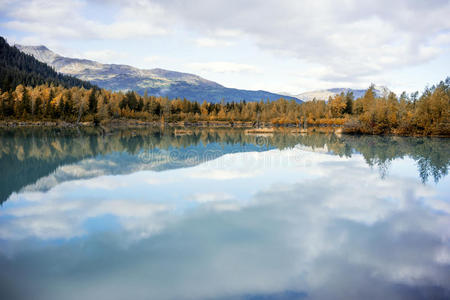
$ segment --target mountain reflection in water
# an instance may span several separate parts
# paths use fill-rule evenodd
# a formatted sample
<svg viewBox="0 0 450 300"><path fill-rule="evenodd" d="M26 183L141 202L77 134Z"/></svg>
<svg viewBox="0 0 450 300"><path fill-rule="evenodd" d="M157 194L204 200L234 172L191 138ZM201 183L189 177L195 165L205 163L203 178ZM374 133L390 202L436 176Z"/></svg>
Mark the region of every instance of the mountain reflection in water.
<svg viewBox="0 0 450 300"><path fill-rule="evenodd" d="M2 172L0 187L0 299L321 299L450 299L450 181L447 175L450 162L450 144L447 139L312 134L303 136L284 133L263 136L247 135L241 129L195 129L191 135L176 135L170 130L149 129L117 130L107 133L92 129L22 129L0 130L0 165Z"/></svg>

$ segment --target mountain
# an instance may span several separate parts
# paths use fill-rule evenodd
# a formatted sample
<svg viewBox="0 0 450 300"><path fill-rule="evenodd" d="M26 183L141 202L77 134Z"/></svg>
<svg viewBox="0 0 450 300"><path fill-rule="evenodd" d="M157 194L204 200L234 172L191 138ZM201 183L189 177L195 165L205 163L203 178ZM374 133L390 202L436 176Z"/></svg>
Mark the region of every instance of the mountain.
<svg viewBox="0 0 450 300"><path fill-rule="evenodd" d="M275 100L280 98L291 99L301 102L295 97L278 94L260 90L256 91L227 88L215 82L207 80L197 75L166 70L157 68L148 70L144 69L139 69L128 65L110 64L104 64L90 60L64 57L57 54L44 46L30 46L14 45L20 50L53 67L56 71L88 81L102 88L115 91L134 90L142 95L147 90L148 94L159 96L166 96L170 98L185 98L200 102L204 100L215 103L219 102L223 99L227 102L244 100L251 102L269 99L270 100Z"/></svg>
<svg viewBox="0 0 450 300"><path fill-rule="evenodd" d="M89 88L94 87L91 83L83 81L74 77L60 74L58 73L45 63L41 62L32 56L26 54L13 47L10 46L4 38L0 37L0 89L3 91L7 91L15 89L17 85L22 84L29 86L34 86L44 84L48 84L61 85L65 87L71 87L75 86Z"/></svg>
<svg viewBox="0 0 450 300"><path fill-rule="evenodd" d="M295 97L304 101L312 101L313 99L320 100L328 100L329 97L332 97L342 92L346 93L349 92L353 92L355 99L362 97L365 93L367 89L362 89L340 88L333 88L329 89L319 90L307 92L295 95ZM375 86L375 92L377 96L383 96L391 91L389 89L383 86Z"/></svg>

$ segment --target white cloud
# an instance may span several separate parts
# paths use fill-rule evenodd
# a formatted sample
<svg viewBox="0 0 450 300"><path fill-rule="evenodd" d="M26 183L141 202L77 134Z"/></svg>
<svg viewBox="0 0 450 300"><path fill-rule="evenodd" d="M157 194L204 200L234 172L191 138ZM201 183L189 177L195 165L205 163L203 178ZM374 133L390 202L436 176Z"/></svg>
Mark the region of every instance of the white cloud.
<svg viewBox="0 0 450 300"><path fill-rule="evenodd" d="M191 175L192 178L200 178L216 180L229 180L236 179L249 178L254 177L259 174L257 171L230 170L215 169L211 170L208 170L206 173L205 170L199 170L199 172L193 172ZM215 162L210 163L209 161L207 164L211 165Z"/></svg>
<svg viewBox="0 0 450 300"><path fill-rule="evenodd" d="M109 50L98 50L96 51L87 51L83 52L82 57L103 63L111 63L117 61L126 57L127 55L124 53L120 53L115 51Z"/></svg>
<svg viewBox="0 0 450 300"><path fill-rule="evenodd" d="M260 72L260 68L252 65L232 62L224 61L213 61L211 62L199 62L191 63L187 65L188 67L201 72L229 73L252 72Z"/></svg>
<svg viewBox="0 0 450 300"><path fill-rule="evenodd" d="M198 0L187 1L169 0L130 1L106 0L88 1L50 0L2 1L0 12L5 18L0 26L23 33L21 40L36 41L32 44L47 44L60 49L62 42L78 40L84 41L151 38L165 35L164 46L171 43L170 37L177 37L176 45L191 42L194 35L195 54L191 49L176 51L170 54L181 60L167 65L177 70L182 62L204 60L198 56L206 54L211 63L199 62L189 65L195 70L216 73L216 78L227 80L226 74L242 72L253 72L253 77L244 81L236 76L229 80L236 86L253 86L255 69L252 65L265 65L265 61L247 63L247 58L256 53L260 60L266 52L272 54L271 77L257 79L261 86L297 93L300 89L345 86L364 88L376 80L379 84L400 82L387 78L386 73L402 70L409 67L429 64L441 57L448 57L450 46L450 2L446 0L357 1L307 0L303 1L279 0L256 1ZM298 76L278 76L275 62L291 58L302 74ZM232 46L249 46L253 52L240 56ZM217 59L211 51L221 47L233 49ZM149 63L160 63L159 59L150 59ZM412 85L406 82L399 83L402 87ZM278 83L272 78L278 78L282 83ZM321 67L320 75L315 71Z"/></svg>
<svg viewBox="0 0 450 300"><path fill-rule="evenodd" d="M201 47L226 47L231 46L235 43L233 42L221 39L209 38L199 38L195 40L196 45L200 46Z"/></svg>
<svg viewBox="0 0 450 300"><path fill-rule="evenodd" d="M24 278L47 288L52 297L45 295L46 299L60 298L63 294L84 299L95 293L110 298L138 298L145 294L158 299L179 299L188 294L193 298L229 297L235 295L277 295L278 291L292 290L303 291L315 299L341 298L350 300L356 293L366 299L382 293L385 298L407 298L411 296L428 294L437 288L448 289L450 247L448 243L450 222L444 190L434 185L424 185L402 172L384 181L367 166L362 155L354 154L349 160L322 153L306 152L297 149L252 153L249 157L259 164L243 160L242 153L233 154L235 160L230 160L230 169L239 170L243 162L265 172L258 179L252 201L246 204L238 193L234 199L228 192L197 193L193 199L202 202L200 206L189 205L185 214L180 214L186 207L183 200L173 207L164 202L141 201L132 197L111 199L107 193L72 196L72 183L63 184L46 193L40 193L40 203L27 203L29 193L20 193L21 206L6 204L0 234L11 246L6 247L16 259L3 261L11 278ZM70 237L82 235L87 220L103 215L113 215L120 221L121 229L114 229L114 234L91 234L69 242L50 243L49 247L37 239ZM289 163L287 168L266 168L267 155L288 160L295 153L309 156L312 166L303 169ZM204 180L180 187L181 194L187 194L188 190L205 188ZM191 174L192 169L171 170L170 176L182 178ZM104 279L89 290L92 279L85 275L94 271L94 275ZM48 262L58 266L57 272L33 272L48 269ZM228 191L237 186L223 184L222 190ZM143 184L149 174L140 173ZM256 186L249 180L244 188ZM74 279L74 264L79 275ZM294 173L297 182L289 182ZM156 190L152 186L147 193L151 194ZM82 293L70 293L76 288ZM414 167L412 159L406 163ZM17 284L19 292L24 286Z"/></svg>
<svg viewBox="0 0 450 300"><path fill-rule="evenodd" d="M93 195L65 201L61 201L62 191L71 189L64 185L57 187L46 194L42 193L24 193L22 201L29 201L30 205L8 210L8 214L14 218L7 227L0 228L0 237L11 239L22 239L31 236L46 240L57 238L68 239L86 234L85 224L89 219L101 216L114 216L126 231L130 231L130 237L145 237L158 231L164 226L164 215L171 211L171 206L132 199L98 199ZM86 180L85 188L91 188L96 185L88 185Z"/></svg>
<svg viewBox="0 0 450 300"><path fill-rule="evenodd" d="M234 198L231 194L220 192L214 193L216 192L211 192L213 193L197 193L188 197L191 201L200 202L198 203L215 202L228 201L234 199Z"/></svg>
<svg viewBox="0 0 450 300"><path fill-rule="evenodd" d="M166 11L178 16L195 29L206 34L223 30L236 31L251 38L260 48L269 50L276 54L296 57L307 62L326 66L331 69L330 74L324 74L321 79L325 81L335 81L345 79L349 82L391 69L420 64L432 60L447 50L438 41L445 40L450 28L450 3L446 1L364 1L348 0L343 3L329 0L309 1L270 0L263 3L256 1L249 1L232 4L225 0L211 1L196 0L188 2L166 1L157 1ZM444 35L433 42L434 36Z"/></svg>
<svg viewBox="0 0 450 300"><path fill-rule="evenodd" d="M131 2L124 5L118 3L113 5L107 2L103 3L98 2L99 7L93 8L93 4L86 1L77 1L63 0L59 1L51 0L32 0L28 1L11 1L8 6L3 7L0 11L13 20L4 22L1 25L11 29L32 33L48 39L126 39L136 37L147 37L155 35L167 34L169 29L168 24L169 18L163 14L159 6L148 2L141 1ZM85 16L83 12L95 9L101 9L105 6L117 6L114 12L108 15L109 20L105 22L101 22L98 18Z"/></svg>
<svg viewBox="0 0 450 300"><path fill-rule="evenodd" d="M154 174L155 173L150 173L149 175L153 176L146 179L145 178L145 183L149 184L150 185L154 185L171 184L175 183L178 181L174 178L169 178L171 179L165 178L161 178Z"/></svg>

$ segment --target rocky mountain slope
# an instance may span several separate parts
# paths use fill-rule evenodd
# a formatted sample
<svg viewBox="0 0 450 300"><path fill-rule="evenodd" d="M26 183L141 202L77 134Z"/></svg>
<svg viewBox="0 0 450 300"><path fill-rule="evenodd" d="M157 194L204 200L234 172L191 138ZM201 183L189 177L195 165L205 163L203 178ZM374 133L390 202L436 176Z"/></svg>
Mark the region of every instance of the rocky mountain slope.
<svg viewBox="0 0 450 300"><path fill-rule="evenodd" d="M210 102L220 102L223 98L226 102L247 100L249 102L269 99L274 100L281 98L292 99L300 101L294 97L283 95L260 90L256 91L227 88L215 82L207 80L197 75L166 70L157 68L148 70L140 69L128 65L108 64L103 64L95 61L83 59L64 57L55 53L44 46L29 46L15 45L18 49L55 68L55 70L64 74L72 75L80 79L88 81L100 87L114 91L127 90L133 90L141 94L147 90L149 95L165 96L172 98L186 98L190 100L200 101L206 100Z"/></svg>

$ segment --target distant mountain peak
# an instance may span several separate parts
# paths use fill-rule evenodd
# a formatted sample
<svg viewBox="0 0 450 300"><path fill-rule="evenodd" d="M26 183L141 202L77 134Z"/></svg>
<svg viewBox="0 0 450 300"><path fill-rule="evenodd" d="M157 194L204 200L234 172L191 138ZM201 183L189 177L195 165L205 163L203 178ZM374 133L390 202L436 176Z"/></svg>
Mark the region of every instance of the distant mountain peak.
<svg viewBox="0 0 450 300"><path fill-rule="evenodd" d="M37 51L48 51L53 52L50 49L43 45L29 46L25 46L18 44L14 44L14 46L20 50L27 48L27 49L31 49Z"/></svg>
<svg viewBox="0 0 450 300"><path fill-rule="evenodd" d="M52 64L56 58L60 57L61 56L57 54L52 51L45 46L44 45L32 46L24 46L19 44L15 44L14 46L21 51L27 54L34 56L36 59L49 65L53 65Z"/></svg>
<svg viewBox="0 0 450 300"><path fill-rule="evenodd" d="M329 89L318 90L306 92L294 96L297 98L304 101L311 101L315 99L318 100L328 100L329 97L332 97L342 92L346 93L348 92L352 92L355 98L359 98L363 96L368 89L363 89L341 88L331 88ZM383 96L387 95L390 91L387 87L378 85L374 85L376 96Z"/></svg>
<svg viewBox="0 0 450 300"><path fill-rule="evenodd" d="M34 49L41 51L51 51L50 49L43 45L39 45L34 47L36 48Z"/></svg>
<svg viewBox="0 0 450 300"><path fill-rule="evenodd" d="M57 54L44 46L31 46L15 45L19 50L33 56L38 60L52 66L57 71L61 73L71 75L83 80L89 81L98 86L109 90L118 91L124 91L133 90L141 94L148 90L148 94L159 96L166 96L170 98L186 98L190 100L202 102L204 100L211 102L220 102L223 98L226 102L247 100L248 102L264 100L275 100L281 98L299 100L295 97L263 91L256 91L228 88L194 74L185 73L167 70L159 68L149 69L139 69L128 65L112 64L103 64L92 60L64 57Z"/></svg>

